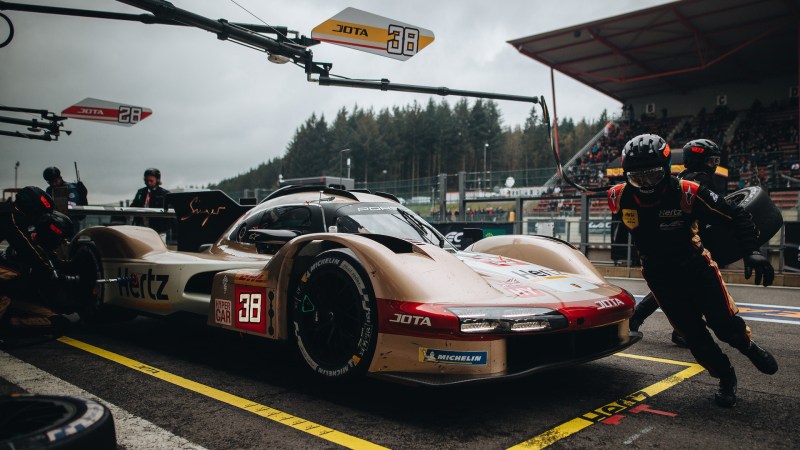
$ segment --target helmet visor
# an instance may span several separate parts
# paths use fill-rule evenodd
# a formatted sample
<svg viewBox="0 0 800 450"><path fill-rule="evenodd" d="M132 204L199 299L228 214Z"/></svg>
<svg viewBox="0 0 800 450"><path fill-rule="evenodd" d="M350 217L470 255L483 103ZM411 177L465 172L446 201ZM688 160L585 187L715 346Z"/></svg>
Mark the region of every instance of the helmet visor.
<svg viewBox="0 0 800 450"><path fill-rule="evenodd" d="M654 187L664 179L665 175L665 171L663 167L656 167L639 170L635 170L627 172L627 178L631 185L637 188L646 189Z"/></svg>
<svg viewBox="0 0 800 450"><path fill-rule="evenodd" d="M719 156L710 156L712 157L708 157L706 161L706 165L711 168L715 168L719 165L721 160Z"/></svg>

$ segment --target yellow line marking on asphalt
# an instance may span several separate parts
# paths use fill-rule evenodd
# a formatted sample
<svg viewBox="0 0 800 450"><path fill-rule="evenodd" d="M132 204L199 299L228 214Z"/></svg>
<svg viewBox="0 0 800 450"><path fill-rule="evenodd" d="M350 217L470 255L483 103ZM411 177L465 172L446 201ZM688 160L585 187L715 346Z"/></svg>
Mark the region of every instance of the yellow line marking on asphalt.
<svg viewBox="0 0 800 450"><path fill-rule="evenodd" d="M706 370L699 364L617 352L616 356L657 362L676 365L687 366L683 370L639 391L633 393L623 398L583 414L517 445L510 447L510 449L542 449L595 424L610 416L626 410L674 386L683 381Z"/></svg>
<svg viewBox="0 0 800 450"><path fill-rule="evenodd" d="M85 351L178 386L274 421L281 424L348 448L357 449L384 449L384 447L278 410L193 381L114 353L68 337L62 336L58 341Z"/></svg>

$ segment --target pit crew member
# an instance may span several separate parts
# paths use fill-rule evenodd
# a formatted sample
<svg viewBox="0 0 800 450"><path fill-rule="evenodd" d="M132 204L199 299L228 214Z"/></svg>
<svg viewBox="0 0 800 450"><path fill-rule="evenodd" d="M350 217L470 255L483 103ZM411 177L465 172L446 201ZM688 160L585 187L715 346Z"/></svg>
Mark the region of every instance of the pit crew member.
<svg viewBox="0 0 800 450"><path fill-rule="evenodd" d="M717 267L697 235L697 222L733 226L745 262L747 279L755 271L755 284L771 285L775 273L768 260L757 251L757 232L749 214L744 209L728 203L714 192L691 181L679 179L670 175L671 161L670 149L664 139L654 134L642 134L631 139L622 150L622 165L628 182L617 185L608 190L608 202L612 213L621 215L623 225L628 229L640 257L643 276L662 310L674 328L684 336L695 359L715 378L719 378L719 388L715 395L716 404L730 408L736 404L737 378L730 361L711 336L706 327L711 328L719 339L740 350L762 373L775 374L779 367L773 356L750 339L747 326L733 303Z"/></svg>

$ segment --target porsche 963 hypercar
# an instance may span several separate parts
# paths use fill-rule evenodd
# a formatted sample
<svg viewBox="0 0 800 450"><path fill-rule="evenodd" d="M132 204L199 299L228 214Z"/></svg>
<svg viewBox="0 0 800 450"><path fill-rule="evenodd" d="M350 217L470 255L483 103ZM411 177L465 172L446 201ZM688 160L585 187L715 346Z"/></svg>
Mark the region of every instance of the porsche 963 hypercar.
<svg viewBox="0 0 800 450"><path fill-rule="evenodd" d="M322 377L337 379L367 375L410 384L445 385L523 376L544 370L586 362L618 352L640 340L642 334L629 331L628 323L636 302L624 289L609 284L582 254L570 244L550 237L519 235L496 236L479 240L461 252L432 226L389 194L318 187L289 186L279 189L232 221L214 242L192 251L170 251L152 229L132 226L93 227L84 230L72 241L71 254L86 278L117 277L126 281L118 285L86 286L87 316L102 317L102 309L112 306L157 316L190 313L207 316L208 325L273 340L293 341L309 368ZM195 222L197 234L224 214L242 207L219 192L185 193L185 216L176 205L178 221ZM222 195L228 203L213 200Z"/></svg>

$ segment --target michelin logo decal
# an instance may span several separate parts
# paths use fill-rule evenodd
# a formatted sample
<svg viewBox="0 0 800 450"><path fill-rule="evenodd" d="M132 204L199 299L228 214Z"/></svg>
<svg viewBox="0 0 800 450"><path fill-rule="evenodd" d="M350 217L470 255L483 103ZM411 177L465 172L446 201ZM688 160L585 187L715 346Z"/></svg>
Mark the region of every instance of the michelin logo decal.
<svg viewBox="0 0 800 450"><path fill-rule="evenodd" d="M419 362L429 362L441 364L468 365L487 365L487 351L457 351L443 350L419 347Z"/></svg>

